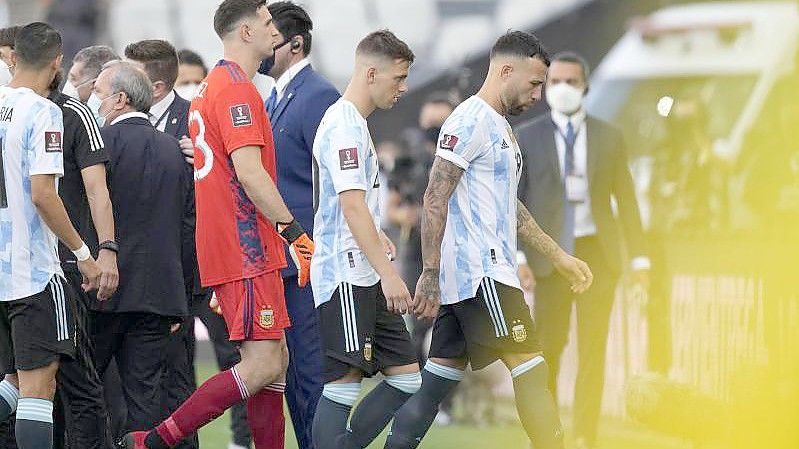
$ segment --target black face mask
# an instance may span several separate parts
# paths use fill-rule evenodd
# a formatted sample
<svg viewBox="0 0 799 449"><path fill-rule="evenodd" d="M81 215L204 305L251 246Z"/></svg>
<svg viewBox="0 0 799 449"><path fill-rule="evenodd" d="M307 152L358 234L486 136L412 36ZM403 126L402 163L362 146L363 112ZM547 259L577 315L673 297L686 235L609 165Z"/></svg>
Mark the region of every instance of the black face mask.
<svg viewBox="0 0 799 449"><path fill-rule="evenodd" d="M427 139L432 142L435 143L437 142L441 129L441 127L430 127L423 130Z"/></svg>
<svg viewBox="0 0 799 449"><path fill-rule="evenodd" d="M259 73L263 75L270 76L269 73L273 67L275 62L275 52L280 48L290 43L291 42L291 38L286 40L274 47L273 51L273 55L269 57L262 60L261 64L257 71Z"/></svg>

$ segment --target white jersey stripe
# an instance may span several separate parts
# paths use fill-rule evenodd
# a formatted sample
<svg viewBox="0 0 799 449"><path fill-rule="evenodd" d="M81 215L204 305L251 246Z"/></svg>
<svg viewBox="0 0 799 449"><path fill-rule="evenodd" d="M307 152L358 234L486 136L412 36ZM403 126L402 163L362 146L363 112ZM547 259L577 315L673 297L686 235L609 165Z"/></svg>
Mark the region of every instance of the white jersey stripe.
<svg viewBox="0 0 799 449"><path fill-rule="evenodd" d="M353 288L351 283L346 283L350 305L350 311L351 315L350 317L352 326L352 330L354 346L354 351L360 350L360 343L358 331L357 322L356 306L353 293Z"/></svg>
<svg viewBox="0 0 799 449"><path fill-rule="evenodd" d="M481 281L481 285L485 303L489 312L489 316L492 321L493 325L495 329L495 335L498 339L501 333L498 321L494 310L492 305L491 296L490 290L487 285L487 278L485 278Z"/></svg>
<svg viewBox="0 0 799 449"><path fill-rule="evenodd" d="M56 275L54 279L58 292L59 315L61 322L62 337L61 340L65 340L69 338L69 332L67 315L66 310L66 299L64 287L60 276Z"/></svg>
<svg viewBox="0 0 799 449"><path fill-rule="evenodd" d="M94 118L91 113L85 105L76 100L70 98L65 102L64 106L76 112L81 119L81 121L90 139L90 151L94 152L104 147L99 128Z"/></svg>
<svg viewBox="0 0 799 449"><path fill-rule="evenodd" d="M352 348L351 331L349 323L348 302L346 301L345 284L341 283L339 286L339 297L341 306L342 322L344 332L345 344L346 352L351 352Z"/></svg>
<svg viewBox="0 0 799 449"><path fill-rule="evenodd" d="M497 292L495 282L493 279L489 278L489 284L492 294L494 304L502 333L503 337L509 335L507 324L502 310L500 298Z"/></svg>

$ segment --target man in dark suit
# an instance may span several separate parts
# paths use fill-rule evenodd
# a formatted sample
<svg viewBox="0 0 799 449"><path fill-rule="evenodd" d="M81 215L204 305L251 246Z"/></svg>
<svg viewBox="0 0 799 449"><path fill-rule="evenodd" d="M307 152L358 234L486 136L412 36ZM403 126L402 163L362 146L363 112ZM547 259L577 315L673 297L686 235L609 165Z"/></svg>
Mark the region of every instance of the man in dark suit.
<svg viewBox="0 0 799 449"><path fill-rule="evenodd" d="M186 286L192 280L192 250L186 243L191 241L194 207L191 176L181 155L177 140L155 129L150 122L146 113L152 104L153 89L148 76L132 62L111 62L98 76L89 105L105 126L100 132L109 150L108 176L119 244L120 286L112 300L96 306L94 334L98 372L103 373L113 356L119 368L127 411L126 431L151 427L160 420L159 386L162 367L171 327L187 315Z"/></svg>
<svg viewBox="0 0 799 449"><path fill-rule="evenodd" d="M578 449L594 446L604 381L606 347L609 321L617 284L623 269L623 242L632 261L633 269L639 281L644 282L650 262L643 255L643 240L639 212L621 133L610 125L587 115L582 106L582 99L588 88L588 66L579 55L563 52L554 58L547 75L546 94L551 112L518 127L516 131L524 157L525 174L519 186L520 198L537 220L543 230L557 240L565 250L586 261L594 271L594 285L585 293L576 295L570 291L569 286L554 270L548 260L535 251L526 251L529 266L520 268L529 285L535 284L535 319L550 366L550 385L555 393L561 354L568 341L572 304L576 302L579 362L574 401L575 430ZM611 203L613 197L618 205L618 218L614 213Z"/></svg>
<svg viewBox="0 0 799 449"><path fill-rule="evenodd" d="M124 51L126 59L139 64L148 76L153 86L153 103L148 112L150 123L157 129L177 139L186 138L188 134L188 117L190 101L179 96L174 89L178 74L179 59L175 48L166 40L150 39L129 44ZM194 350L194 317L189 313L180 324L174 324L166 351L161 385L161 419L165 419L197 389L192 354ZM198 437L195 435L182 441L176 446L180 449L195 449L199 447ZM199 274L195 267L192 283L186 286L186 302L190 304L195 284L199 285ZM193 176L192 167L188 163L185 167L190 176ZM193 249L194 243L193 239L185 243Z"/></svg>
<svg viewBox="0 0 799 449"><path fill-rule="evenodd" d="M325 79L313 70L307 58L311 50L311 31L313 24L305 10L290 2L269 3L268 9L280 34L273 58L266 60L259 71L274 78L277 82L266 103L273 131L277 158L278 187L291 212L304 229L313 229L313 213L312 148L316 131L324 113L340 96L337 90ZM296 269L292 264L282 272L288 310L293 326L285 331L290 355L287 376L286 397L299 446L303 449L312 448L311 427L323 384L321 363L322 359L318 321L310 285L300 289Z"/></svg>

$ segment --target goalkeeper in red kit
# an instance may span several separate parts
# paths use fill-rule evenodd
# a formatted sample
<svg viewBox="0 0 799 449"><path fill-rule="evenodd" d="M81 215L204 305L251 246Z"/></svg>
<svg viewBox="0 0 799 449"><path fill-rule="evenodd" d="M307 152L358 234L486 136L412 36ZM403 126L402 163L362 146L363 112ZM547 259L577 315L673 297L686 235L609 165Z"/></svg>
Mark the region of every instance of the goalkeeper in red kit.
<svg viewBox="0 0 799 449"><path fill-rule="evenodd" d="M272 55L277 33L264 0L224 0L214 15L214 28L224 45L224 56L197 89L189 114L189 129L195 149L195 177L197 220L196 243L202 285L213 287L232 340L240 342L241 363L209 379L168 418L152 430L128 433L119 444L125 449L165 449L173 446L241 401L247 401L248 420L256 449L284 448L283 389L288 356L283 330L290 325L285 303L280 269L286 266L283 244L288 243L299 273L300 285L308 282L314 245L300 225L294 220L276 188L275 153L271 129L262 100L251 80L262 60Z"/></svg>

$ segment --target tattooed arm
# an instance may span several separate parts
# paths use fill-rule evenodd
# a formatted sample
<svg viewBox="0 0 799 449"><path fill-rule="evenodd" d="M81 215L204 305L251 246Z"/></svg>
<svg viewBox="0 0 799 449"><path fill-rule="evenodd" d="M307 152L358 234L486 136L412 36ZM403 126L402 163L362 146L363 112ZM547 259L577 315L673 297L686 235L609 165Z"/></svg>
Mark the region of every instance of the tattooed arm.
<svg viewBox="0 0 799 449"><path fill-rule="evenodd" d="M569 281L574 292L581 293L588 289L592 282L593 276L587 264L581 260L568 254L548 235L541 229L529 211L521 201L517 200L517 230L519 239L527 246L536 250L550 260L557 271Z"/></svg>
<svg viewBox="0 0 799 449"><path fill-rule="evenodd" d="M414 301L414 312L421 318L433 319L437 315L440 302L440 288L439 281L441 249L448 211L448 202L464 172L460 167L440 157L436 157L431 170L429 182L424 195L423 213L421 222L422 242L423 270L418 281Z"/></svg>

